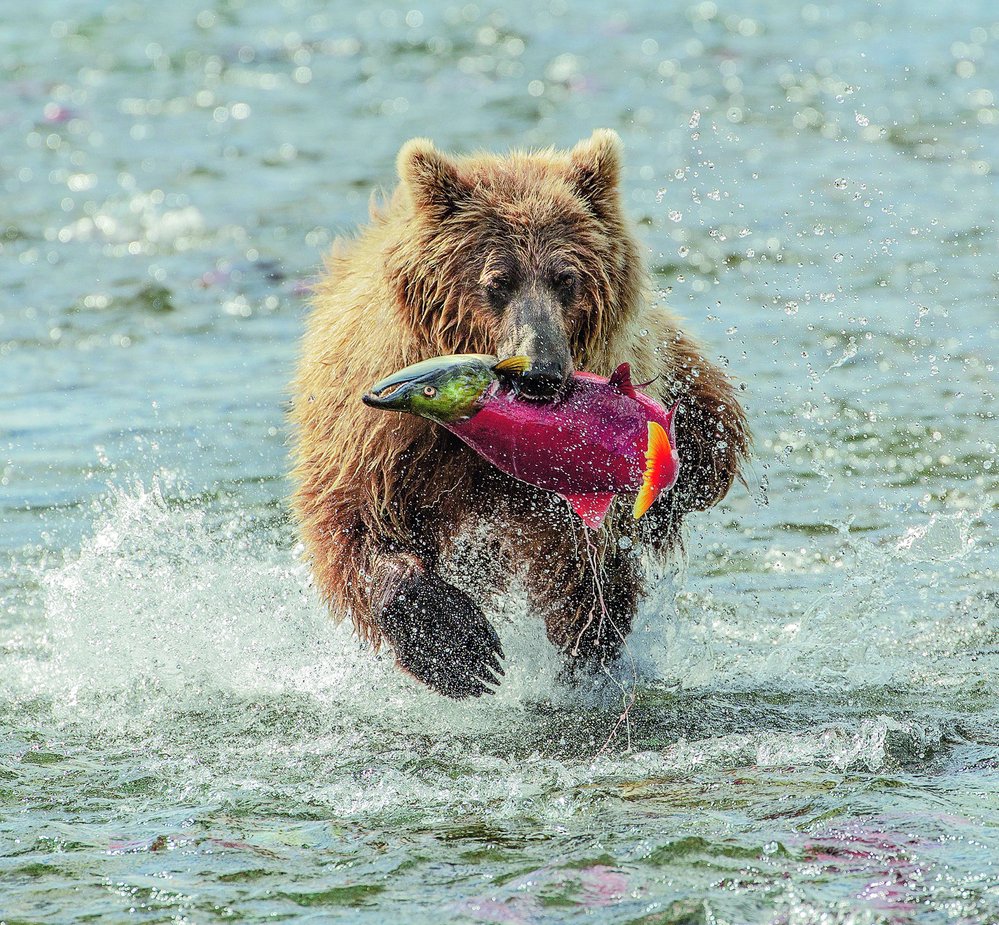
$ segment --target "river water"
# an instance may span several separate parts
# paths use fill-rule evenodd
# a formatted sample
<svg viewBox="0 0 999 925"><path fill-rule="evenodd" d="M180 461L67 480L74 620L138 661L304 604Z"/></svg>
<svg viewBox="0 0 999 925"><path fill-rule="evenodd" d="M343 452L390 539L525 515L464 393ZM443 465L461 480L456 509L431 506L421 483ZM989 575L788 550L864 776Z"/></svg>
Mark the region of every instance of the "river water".
<svg viewBox="0 0 999 925"><path fill-rule="evenodd" d="M0 33L0 569L0 920L8 923L277 921L843 925L999 922L999 617L996 419L999 18L993 3L688 1L383 4L44 0L5 8ZM363 221L371 188L392 183L394 152L414 134L456 150L573 143L599 125L618 129L626 145L625 195L660 290L741 382L757 444L747 486L690 524L686 567L659 575L630 646L635 666L599 693L565 689L539 624L513 594L493 614L508 657L505 685L490 702L449 703L413 685L327 620L308 579L288 514L286 399L309 286L333 237Z"/></svg>

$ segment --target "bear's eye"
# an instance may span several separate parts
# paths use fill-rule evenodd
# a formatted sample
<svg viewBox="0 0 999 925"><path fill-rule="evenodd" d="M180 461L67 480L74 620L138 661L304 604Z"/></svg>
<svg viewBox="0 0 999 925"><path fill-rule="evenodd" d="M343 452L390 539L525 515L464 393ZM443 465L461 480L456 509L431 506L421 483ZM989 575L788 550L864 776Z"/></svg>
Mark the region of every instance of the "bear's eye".
<svg viewBox="0 0 999 925"><path fill-rule="evenodd" d="M433 386L429 386L424 387L423 392L424 396L431 398L436 397L437 391Z"/></svg>
<svg viewBox="0 0 999 925"><path fill-rule="evenodd" d="M506 275L492 276L483 285L484 293L489 304L496 312L503 309L511 294L514 287L512 278Z"/></svg>
<svg viewBox="0 0 999 925"><path fill-rule="evenodd" d="M575 294L578 282L576 275L567 271L556 274L553 280L553 287L559 295L566 298L570 298Z"/></svg>
<svg viewBox="0 0 999 925"><path fill-rule="evenodd" d="M508 291L511 287L511 282L509 278L504 276L497 276L489 279L485 284L486 291L491 295L500 295Z"/></svg>

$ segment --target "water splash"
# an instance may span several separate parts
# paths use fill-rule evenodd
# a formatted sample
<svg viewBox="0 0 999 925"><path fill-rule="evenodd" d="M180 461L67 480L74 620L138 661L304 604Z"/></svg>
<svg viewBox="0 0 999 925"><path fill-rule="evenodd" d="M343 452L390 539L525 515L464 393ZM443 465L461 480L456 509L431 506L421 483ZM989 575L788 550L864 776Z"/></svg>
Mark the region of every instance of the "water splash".
<svg viewBox="0 0 999 925"><path fill-rule="evenodd" d="M396 670L387 651L377 656L357 643L349 624L333 625L312 588L307 566L292 551L246 534L235 521L216 523L203 506L167 502L158 479L148 489L140 484L112 491L90 535L73 561L43 574L45 622L38 654L25 660L5 683L14 695L52 697L60 711L85 715L84 705L110 700L150 714L200 708L218 697L302 697L331 718L392 716L409 726L431 728L442 721L473 728L482 718L555 695L558 661L540 626L532 624L503 641L509 656L506 679L497 696L486 703L452 703L422 688ZM523 602L510 597L497 602L499 629L523 622Z"/></svg>
<svg viewBox="0 0 999 925"><path fill-rule="evenodd" d="M387 651L377 656L358 645L348 625L334 626L311 587L307 567L288 549L253 535L197 505L168 502L157 482L113 491L77 557L42 576L46 616L34 649L9 662L3 687L12 700L46 699L63 722L154 728L176 716L241 703L289 702L326 728L353 730L366 723L396 736L449 735L528 742L557 728L560 720L576 742L614 743L615 751L629 750L632 718L643 732L678 742L671 761L686 764L680 744L690 717L661 712L676 692L700 696L749 695L754 698L828 691L867 693L891 685L948 685L947 655L975 643L986 628L973 620L956 633L926 601L935 576L926 563L952 566L975 549L970 515L936 516L891 543L872 543L842 527L835 561L816 563L808 555L775 557L785 575L818 582L810 600L796 593L791 608L767 607L768 617L747 606L747 594L728 594L716 579L709 588L646 561L650 594L643 604L623 662L603 688L572 689L556 682L561 660L516 591L494 601L491 613L508 654L506 677L495 698L455 703L434 695L396 670ZM764 710L754 761L764 752L797 761L842 763L836 756L853 747L829 742L873 735L850 722L781 739L768 729ZM697 729L717 741L706 751L722 762L750 759L744 743L733 751L725 739L730 718ZM624 697L629 735L613 737ZM866 755L873 746L856 745Z"/></svg>

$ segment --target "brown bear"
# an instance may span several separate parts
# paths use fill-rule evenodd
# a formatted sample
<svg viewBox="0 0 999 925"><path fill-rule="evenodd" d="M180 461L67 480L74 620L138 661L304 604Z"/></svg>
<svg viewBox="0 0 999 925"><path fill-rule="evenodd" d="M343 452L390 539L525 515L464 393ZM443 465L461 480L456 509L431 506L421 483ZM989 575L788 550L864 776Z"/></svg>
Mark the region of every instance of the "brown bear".
<svg viewBox="0 0 999 925"><path fill-rule="evenodd" d="M643 546L664 557L679 547L682 517L715 504L727 493L747 454L749 436L743 412L725 372L708 360L670 312L651 304L636 241L623 213L619 188L621 142L614 132L601 129L572 149L452 158L424 139L410 140L398 154L399 185L385 204L372 203L370 224L352 241L337 241L315 294L294 389L295 475L294 508L319 589L336 617L350 616L358 632L376 647L388 642L400 667L440 693L457 698L493 692L504 656L497 635L475 599L520 575L553 643L564 652L570 670L607 665L622 649L642 591L638 551ZM677 483L639 522L633 521L630 499L617 499L595 541L561 498L514 480L485 463L448 432L425 420L366 408L360 397L377 379L418 360L452 353L526 354L533 362L521 385L526 396L539 400L555 400L575 369L609 375L620 362L630 362L635 381L655 380L649 391L668 405L679 399L675 437L683 466Z"/></svg>

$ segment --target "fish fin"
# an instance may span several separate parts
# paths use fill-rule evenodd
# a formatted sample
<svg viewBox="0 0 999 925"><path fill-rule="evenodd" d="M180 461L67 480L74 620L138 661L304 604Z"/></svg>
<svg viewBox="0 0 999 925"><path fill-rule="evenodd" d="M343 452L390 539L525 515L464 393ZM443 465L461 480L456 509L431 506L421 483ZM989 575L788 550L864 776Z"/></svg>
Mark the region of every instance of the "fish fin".
<svg viewBox="0 0 999 925"><path fill-rule="evenodd" d="M631 379L631 375L630 364L626 362L619 365L609 379L609 384L614 387L627 396L632 398L636 398L637 394Z"/></svg>
<svg viewBox="0 0 999 925"><path fill-rule="evenodd" d="M658 422L648 421L648 440L646 452L646 466L641 487L634 503L633 515L636 520L641 518L650 508L664 488L671 487L675 478L675 468L673 464L673 450L669 435ZM672 410L670 414L670 429L672 432Z"/></svg>
<svg viewBox="0 0 999 925"><path fill-rule="evenodd" d="M531 361L529 357L522 355L508 357L499 361L493 365L492 370L497 373L506 375L519 374L523 373L531 368Z"/></svg>
<svg viewBox="0 0 999 925"><path fill-rule="evenodd" d="M589 528L595 530L599 529L615 496L613 493L604 492L578 495L566 494L562 495L582 521Z"/></svg>

